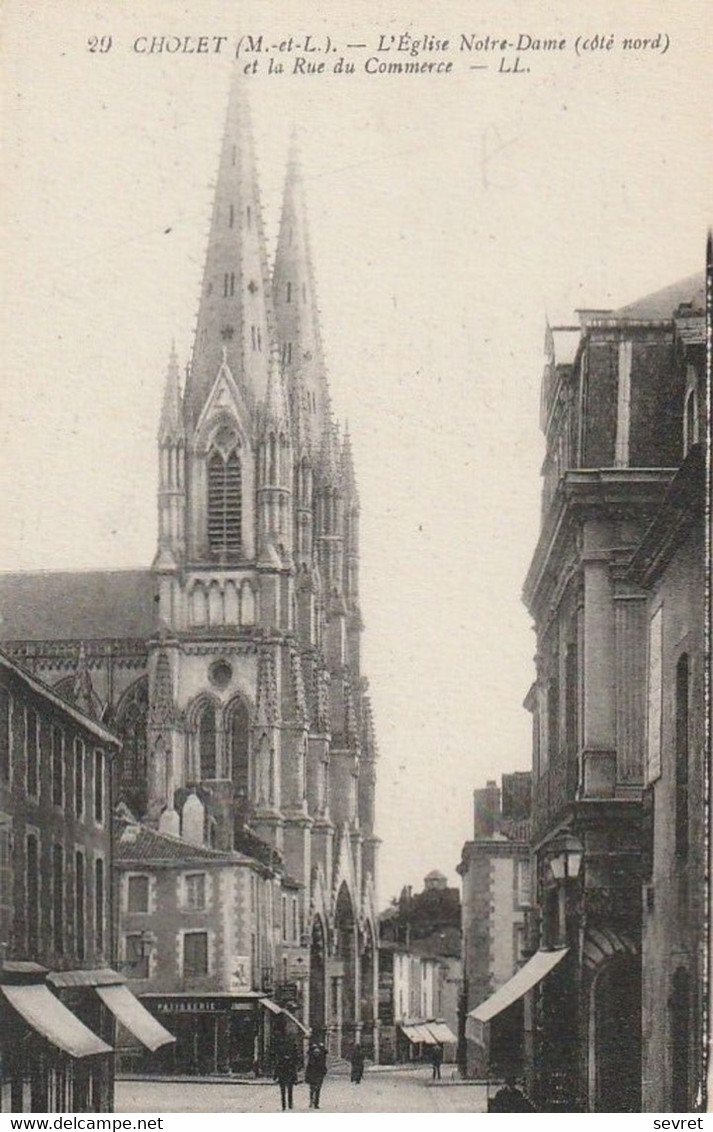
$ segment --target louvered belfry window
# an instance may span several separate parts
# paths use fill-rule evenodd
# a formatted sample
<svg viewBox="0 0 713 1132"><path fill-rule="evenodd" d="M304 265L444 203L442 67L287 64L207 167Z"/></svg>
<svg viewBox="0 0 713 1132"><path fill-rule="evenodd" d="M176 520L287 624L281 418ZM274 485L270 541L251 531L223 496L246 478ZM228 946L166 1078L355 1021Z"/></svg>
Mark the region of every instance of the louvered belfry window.
<svg viewBox="0 0 713 1132"><path fill-rule="evenodd" d="M225 456L216 450L210 456L208 466L208 537L211 553L218 555L237 556L241 548L242 492L240 458L234 449Z"/></svg>

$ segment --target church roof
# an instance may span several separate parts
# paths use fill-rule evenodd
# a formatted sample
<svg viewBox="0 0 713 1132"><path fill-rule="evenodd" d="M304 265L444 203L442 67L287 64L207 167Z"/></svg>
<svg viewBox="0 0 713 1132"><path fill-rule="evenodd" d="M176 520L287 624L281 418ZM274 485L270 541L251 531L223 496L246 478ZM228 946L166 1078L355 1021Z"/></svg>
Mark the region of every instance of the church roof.
<svg viewBox="0 0 713 1132"><path fill-rule="evenodd" d="M15 573L0 573L0 640L82 640L118 638L150 638L156 631L155 579L149 570L123 570L119 571L46 571Z"/></svg>

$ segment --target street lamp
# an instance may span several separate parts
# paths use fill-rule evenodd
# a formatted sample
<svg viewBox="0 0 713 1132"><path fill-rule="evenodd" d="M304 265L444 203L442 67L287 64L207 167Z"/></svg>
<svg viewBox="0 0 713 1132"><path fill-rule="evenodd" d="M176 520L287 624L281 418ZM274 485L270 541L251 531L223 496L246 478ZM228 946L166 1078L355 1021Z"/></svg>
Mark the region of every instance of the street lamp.
<svg viewBox="0 0 713 1132"><path fill-rule="evenodd" d="M583 857L583 845L573 835L566 833L555 838L546 848L546 856L554 881L559 882L578 879Z"/></svg>

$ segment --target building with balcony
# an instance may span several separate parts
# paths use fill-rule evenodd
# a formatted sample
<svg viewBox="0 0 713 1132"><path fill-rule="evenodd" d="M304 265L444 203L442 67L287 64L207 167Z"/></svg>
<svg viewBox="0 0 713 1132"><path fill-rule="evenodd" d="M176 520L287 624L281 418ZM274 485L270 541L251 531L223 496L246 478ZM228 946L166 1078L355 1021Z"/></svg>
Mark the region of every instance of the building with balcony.
<svg viewBox="0 0 713 1132"><path fill-rule="evenodd" d="M463 986L459 1026L461 1067L466 1076L479 1079L522 1071L525 1055L524 1046L526 1030L522 1000L515 1001L510 1008L495 1016L491 1025L479 1028L466 1025L466 1016L508 981L522 964L528 953L528 914L531 906L530 815L531 775L529 771L502 775L502 786L490 780L484 789L475 789L473 798L474 820L473 839L465 843L458 869L462 879L462 930Z"/></svg>
<svg viewBox="0 0 713 1132"><path fill-rule="evenodd" d="M577 326L547 327L541 418L546 441L541 532L525 584L524 597L535 623L537 678L525 702L533 717L533 795L532 838L543 953L517 990L530 996L534 1036L530 1080L539 1107L608 1112L671 1108L691 1112L701 1043L694 1026L701 1009L703 830L703 542L700 505L703 492L698 437L702 437L704 280L701 274L618 310L581 310Z"/></svg>
<svg viewBox="0 0 713 1132"><path fill-rule="evenodd" d="M0 652L0 1112L93 1112L113 1110L114 1050L121 1032L151 1051L173 1039L132 997L116 969L112 890L111 768L120 747L115 736L87 713L72 706Z"/></svg>

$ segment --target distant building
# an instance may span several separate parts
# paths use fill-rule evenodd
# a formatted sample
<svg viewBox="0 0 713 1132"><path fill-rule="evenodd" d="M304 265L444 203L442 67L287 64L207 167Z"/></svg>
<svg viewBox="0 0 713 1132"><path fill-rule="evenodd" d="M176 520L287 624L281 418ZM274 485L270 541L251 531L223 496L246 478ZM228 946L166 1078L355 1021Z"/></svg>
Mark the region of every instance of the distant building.
<svg viewBox="0 0 713 1132"><path fill-rule="evenodd" d="M424 878L424 891L414 894L410 888L404 888L398 901L380 916L379 988L380 1060L385 1062L417 1060L426 1056L435 1044L442 1045L445 1060L454 1060L456 1054L458 1015L462 967L460 953L460 898L457 888L448 887L447 878L435 869Z"/></svg>
<svg viewBox="0 0 713 1132"><path fill-rule="evenodd" d="M113 1110L114 1054L119 1020L145 1048L155 1049L173 1039L134 999L114 969L115 945L111 895L111 776L120 743L104 726L64 700L0 652L0 1112L92 1112Z"/></svg>
<svg viewBox="0 0 713 1132"><path fill-rule="evenodd" d="M274 1019L283 1013L280 1004L267 994L293 984L294 1001L282 1004L298 1011L308 968L308 949L303 946L299 890L285 883L273 867L245 854L215 850L158 832L125 819L120 823L116 843L117 890L120 920L119 949L122 966L140 1000L177 1038L162 1056L140 1066L150 1071L198 1074L266 1072L269 1068Z"/></svg>
<svg viewBox="0 0 713 1132"><path fill-rule="evenodd" d="M524 1064L524 1023L522 1002L515 1003L489 1027L475 1034L465 1024L466 1015L508 981L527 956L527 916L531 904L530 815L531 772L516 772L502 777L502 786L490 780L485 788L474 790L474 839L465 843L458 868L463 884L463 991L460 1030L462 1063L467 1077L478 1077L515 1071Z"/></svg>

